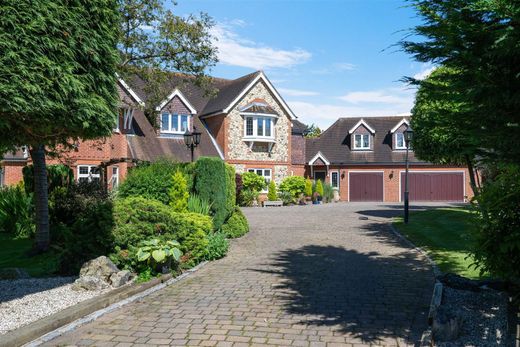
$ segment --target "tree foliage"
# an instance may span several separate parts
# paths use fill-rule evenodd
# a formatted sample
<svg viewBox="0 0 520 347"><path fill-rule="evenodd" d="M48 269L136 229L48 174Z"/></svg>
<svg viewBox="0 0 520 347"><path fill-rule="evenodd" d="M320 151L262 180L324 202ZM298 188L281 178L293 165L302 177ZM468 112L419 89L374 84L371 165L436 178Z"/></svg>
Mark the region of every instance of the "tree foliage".
<svg viewBox="0 0 520 347"><path fill-rule="evenodd" d="M208 68L214 65L217 61L216 50L212 43L213 38L210 33L214 21L206 14L184 16L175 14L172 10L165 7L164 0L120 0L120 9L121 13L119 47L121 63L118 69L121 77L131 79L133 74L137 73L147 82L146 91L149 96L146 103L147 115L154 113L156 107L171 91L161 87L167 80L170 72L179 72L194 76L194 82L210 91L208 87L209 78L206 74ZM156 119L149 117L153 124ZM174 3L168 1L172 8Z"/></svg>
<svg viewBox="0 0 520 347"><path fill-rule="evenodd" d="M258 192L261 191L266 188L266 183L265 179L261 176L253 172L246 172L242 174L242 180L244 189L247 190L254 192Z"/></svg>
<svg viewBox="0 0 520 347"><path fill-rule="evenodd" d="M402 41L401 45L405 51L413 55L419 62L427 62L446 67L448 73L444 73L443 80L436 84L448 83L451 91L451 96L470 105L471 114L459 113L465 116L460 119L458 131L465 130L471 138L471 143L481 150L480 156L485 159L520 163L520 136L513 136L520 133L520 47L520 30L518 24L520 17L520 4L513 0L412 0L411 2L423 20L423 24L416 26L412 33L421 37L421 41Z"/></svg>
<svg viewBox="0 0 520 347"><path fill-rule="evenodd" d="M314 124L309 125L311 126L307 126L307 128L305 131L305 137L308 138L315 138L320 136L322 132L320 128L316 125Z"/></svg>

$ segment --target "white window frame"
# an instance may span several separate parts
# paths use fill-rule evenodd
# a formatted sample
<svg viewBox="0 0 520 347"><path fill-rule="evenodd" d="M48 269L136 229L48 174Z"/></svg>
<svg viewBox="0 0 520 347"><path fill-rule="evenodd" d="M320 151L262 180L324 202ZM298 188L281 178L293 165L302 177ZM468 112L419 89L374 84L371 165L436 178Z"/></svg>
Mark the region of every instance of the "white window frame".
<svg viewBox="0 0 520 347"><path fill-rule="evenodd" d="M404 138L404 133L402 132L396 132L394 135L395 145L395 149L401 150L405 150L406 148L406 142ZM403 138L403 146L398 146L398 135L401 135Z"/></svg>
<svg viewBox="0 0 520 347"><path fill-rule="evenodd" d="M160 132L163 134L183 134L188 130L190 129L191 122L190 118L191 118L189 114L173 113L165 112L161 112L160 115ZM164 131L162 122L163 118L163 115L167 115L166 114L168 115L168 129ZM174 116L177 116L177 129L179 130L172 130L172 123ZM182 118L183 116L187 117L187 120L186 129L182 130Z"/></svg>
<svg viewBox="0 0 520 347"><path fill-rule="evenodd" d="M355 150L370 150L371 146L371 135L369 134L361 134L357 133L359 134L354 134L353 145ZM361 146L359 148L356 144L356 138L357 136L361 136L361 140L360 142ZM363 146L364 141L363 140L363 136L367 136L368 138L368 145L367 147Z"/></svg>
<svg viewBox="0 0 520 347"><path fill-rule="evenodd" d="M260 116L244 116L244 139L249 140L273 140L274 142L275 136L275 126L274 117L267 115ZM248 136L247 131L247 123L248 119L253 119L253 134ZM270 126L271 134L268 136L264 135L266 127L266 121L270 121ZM263 134L259 135L258 132L258 123L260 119L263 123Z"/></svg>
<svg viewBox="0 0 520 347"><path fill-rule="evenodd" d="M117 166L113 166L112 169L111 181L111 185L112 189L117 188L119 184L119 167Z"/></svg>
<svg viewBox="0 0 520 347"><path fill-rule="evenodd" d="M261 176L265 179L266 183L266 188L260 192L262 193L266 193L268 190L268 188L267 188L272 179L272 169L266 168L249 168L248 167L247 172L252 172L258 175L258 171L262 170L263 175L259 175L260 176ZM265 173L267 171L269 172L269 176L266 176Z"/></svg>
<svg viewBox="0 0 520 347"><path fill-rule="evenodd" d="M87 178L87 182L92 182L92 179L95 178L101 179L100 170L97 174L93 174L92 171L93 168L97 168L101 170L98 165L78 165L77 168L77 180L79 183L81 178ZM87 167L88 174L84 174L80 173L80 168L82 168L83 167Z"/></svg>
<svg viewBox="0 0 520 347"><path fill-rule="evenodd" d="M339 171L337 170L333 170L329 172L330 178L330 182L331 186L335 189L339 189L340 185L340 178ZM337 186L334 186L333 181L333 175L336 174L337 176Z"/></svg>

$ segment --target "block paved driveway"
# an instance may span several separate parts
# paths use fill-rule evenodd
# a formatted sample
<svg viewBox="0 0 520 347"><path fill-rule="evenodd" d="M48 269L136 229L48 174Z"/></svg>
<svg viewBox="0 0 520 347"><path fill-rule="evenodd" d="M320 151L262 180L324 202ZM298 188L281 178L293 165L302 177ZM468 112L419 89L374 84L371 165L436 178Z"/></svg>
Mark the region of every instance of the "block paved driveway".
<svg viewBox="0 0 520 347"><path fill-rule="evenodd" d="M434 282L433 273L427 261L392 234L388 226L389 217L401 213L397 205L338 203L319 206L244 209L253 230L243 238L233 241L229 254L226 258L210 263L191 276L175 284L108 314L72 332L51 341L46 345L133 346L173 345L232 346L273 345L312 346L353 346L378 345L399 346L415 344L426 326L427 314ZM369 220L359 220L363 216Z"/></svg>

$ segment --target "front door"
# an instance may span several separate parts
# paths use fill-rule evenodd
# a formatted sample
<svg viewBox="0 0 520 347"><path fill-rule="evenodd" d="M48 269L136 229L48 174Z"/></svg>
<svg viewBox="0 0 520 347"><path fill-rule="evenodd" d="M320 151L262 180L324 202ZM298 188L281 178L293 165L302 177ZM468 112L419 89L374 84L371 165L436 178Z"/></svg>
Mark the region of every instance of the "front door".
<svg viewBox="0 0 520 347"><path fill-rule="evenodd" d="M314 177L315 181L320 180L321 180L323 184L325 181L326 176L326 172L324 171L315 171L314 173Z"/></svg>

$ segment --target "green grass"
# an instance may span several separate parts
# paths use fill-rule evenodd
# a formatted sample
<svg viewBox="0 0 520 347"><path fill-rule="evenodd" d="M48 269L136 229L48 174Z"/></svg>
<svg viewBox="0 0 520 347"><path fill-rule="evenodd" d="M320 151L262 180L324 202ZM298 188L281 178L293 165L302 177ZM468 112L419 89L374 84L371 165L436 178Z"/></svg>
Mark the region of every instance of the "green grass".
<svg viewBox="0 0 520 347"><path fill-rule="evenodd" d="M476 228L476 217L474 213L467 208L440 208L424 211L411 212L408 226L404 224L403 219L398 217L393 224L401 233L417 246L423 248L436 263L442 272L451 272L468 278L475 279L480 278L479 271L472 266L474 260L469 251L472 247L475 238Z"/></svg>
<svg viewBox="0 0 520 347"><path fill-rule="evenodd" d="M33 277L43 277L48 276L56 272L58 265L56 254L51 251L31 257L27 255L31 249L34 241L30 239L13 239L11 235L0 234L0 269L9 268L23 268L27 273Z"/></svg>

